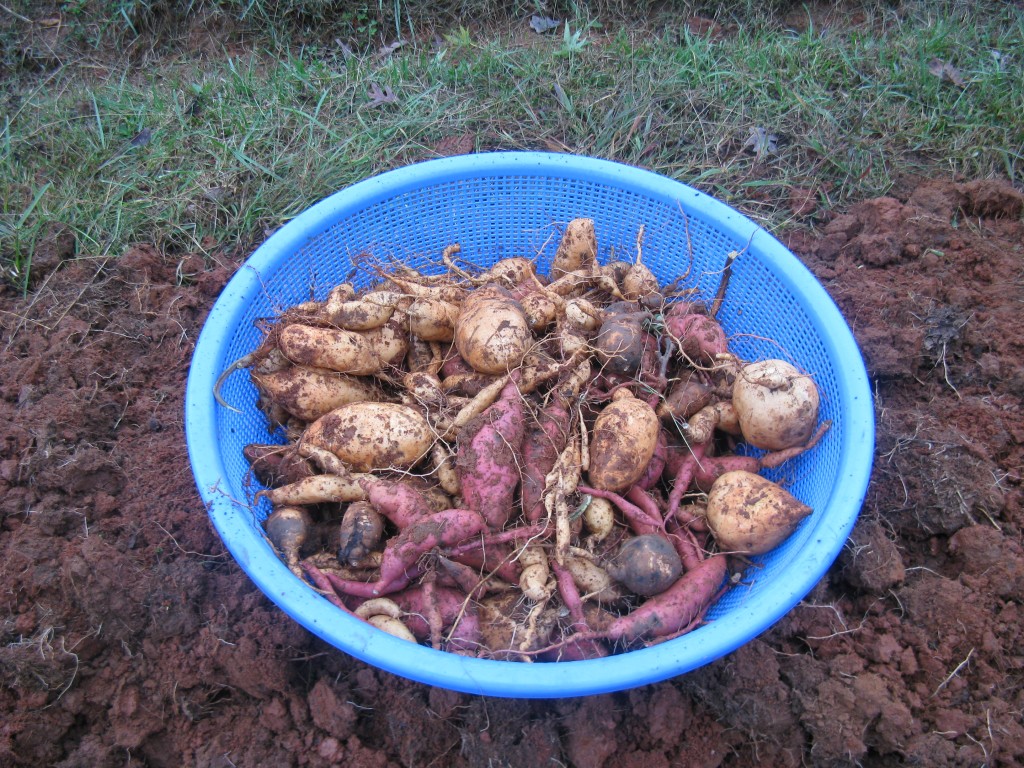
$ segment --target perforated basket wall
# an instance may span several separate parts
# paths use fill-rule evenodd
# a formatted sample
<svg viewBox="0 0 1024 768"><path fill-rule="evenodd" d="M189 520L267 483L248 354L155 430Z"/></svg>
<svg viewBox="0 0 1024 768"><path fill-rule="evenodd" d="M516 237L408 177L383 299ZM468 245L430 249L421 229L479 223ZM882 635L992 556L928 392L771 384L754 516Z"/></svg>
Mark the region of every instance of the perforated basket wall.
<svg viewBox="0 0 1024 768"><path fill-rule="evenodd" d="M683 673L731 651L774 623L810 590L835 559L859 511L870 471L874 428L872 402L860 353L838 310L809 272L777 241L740 213L685 185L645 171L596 159L538 153L493 153L426 162L374 177L328 198L282 228L249 259L219 297L197 344L187 388L186 425L192 469L215 526L236 560L262 590L294 619L344 651L398 674L448 688L491 695L535 697L581 695L628 688ZM634 257L638 228L644 224L643 259L664 284L689 270L685 283L712 297L727 253L741 250L720 317L735 352L745 359L780 357L813 374L822 395L821 418L832 420L832 427L815 450L769 474L815 510L793 536L751 568L743 585L728 592L698 630L671 642L598 661L530 665L459 657L399 641L343 614L288 571L263 539L259 523L270 510L249 505L256 488L247 484L243 445L270 440L246 373L230 376L221 393L241 414L215 405L212 383L230 362L252 350L262 337L254 323L298 302L321 297L334 285L347 279L361 254L429 270L447 244L461 243L461 257L484 267L511 254L537 258L540 271L547 271L566 221L585 215L596 220L600 259Z"/></svg>

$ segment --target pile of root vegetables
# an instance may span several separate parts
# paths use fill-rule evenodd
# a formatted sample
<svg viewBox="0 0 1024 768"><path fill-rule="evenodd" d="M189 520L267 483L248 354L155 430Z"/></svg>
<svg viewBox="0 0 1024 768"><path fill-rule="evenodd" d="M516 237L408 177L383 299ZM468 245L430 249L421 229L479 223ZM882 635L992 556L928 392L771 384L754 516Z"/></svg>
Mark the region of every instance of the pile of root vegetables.
<svg viewBox="0 0 1024 768"><path fill-rule="evenodd" d="M548 275L539 275L529 258L508 258L481 272L460 259L458 244L445 249L438 274L423 274L405 266L368 266L371 287L358 291L348 282L333 288L324 300L302 303L262 323L263 342L228 370L248 369L271 433L285 435L286 443L250 444L244 452L273 510L264 523L267 536L292 571L343 610L391 634L451 652L488 658L531 661L595 658L675 637L695 628L750 556L776 547L812 509L758 473L812 448L829 425L818 421L818 392L811 378L783 360L739 361L717 319L736 254L728 254L716 296L707 303L680 287L686 275L663 287L643 262L641 226L632 259L599 264L593 220L582 218L567 223ZM740 442L767 451L758 457L735 452Z"/></svg>

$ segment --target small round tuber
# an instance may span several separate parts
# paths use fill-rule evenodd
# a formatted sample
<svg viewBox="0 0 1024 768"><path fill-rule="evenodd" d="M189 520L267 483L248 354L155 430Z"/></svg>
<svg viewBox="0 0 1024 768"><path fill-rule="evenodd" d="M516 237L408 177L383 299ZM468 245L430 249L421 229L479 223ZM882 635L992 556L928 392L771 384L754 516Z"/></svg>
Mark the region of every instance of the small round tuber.
<svg viewBox="0 0 1024 768"><path fill-rule="evenodd" d="M817 424L819 401L818 390L810 376L802 373L785 361L771 359L744 365L733 386L733 402L744 438L750 445L770 451L777 451L802 445L811 437Z"/></svg>
<svg viewBox="0 0 1024 768"><path fill-rule="evenodd" d="M293 568L297 566L301 549L308 539L313 525L311 517L305 509L295 506L283 506L277 508L265 521L264 526L268 537L273 544L284 556L286 564Z"/></svg>
<svg viewBox="0 0 1024 768"><path fill-rule="evenodd" d="M707 522L722 551L754 555L768 552L788 537L802 520L813 512L812 508L802 503L779 485L757 474L740 469L723 473L713 484L708 494L707 511Z"/></svg>
<svg viewBox="0 0 1024 768"><path fill-rule="evenodd" d="M622 545L613 561L608 567L609 574L631 591L641 596L648 597L661 593L677 581L682 573L682 564L680 558L672 544L663 536L656 534L645 534L627 539Z"/></svg>

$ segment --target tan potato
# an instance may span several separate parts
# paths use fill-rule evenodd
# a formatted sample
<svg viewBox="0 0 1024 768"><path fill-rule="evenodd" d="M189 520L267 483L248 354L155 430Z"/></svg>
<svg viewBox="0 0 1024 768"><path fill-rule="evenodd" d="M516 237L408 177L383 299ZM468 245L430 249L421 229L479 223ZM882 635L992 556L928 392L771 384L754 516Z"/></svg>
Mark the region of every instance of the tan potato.
<svg viewBox="0 0 1024 768"><path fill-rule="evenodd" d="M338 295L331 292L321 311L323 318L337 328L358 331L370 330L381 326L390 320L396 309L405 299L401 294L391 291L373 291L356 298L345 300L338 300Z"/></svg>
<svg viewBox="0 0 1024 768"><path fill-rule="evenodd" d="M519 561L522 567L519 584L523 593L527 598L536 602L544 601L550 597L552 590L549 585L550 571L547 553L544 548L538 545L532 545L524 548L519 557Z"/></svg>
<svg viewBox="0 0 1024 768"><path fill-rule="evenodd" d="M387 616L397 619L401 618L402 614L402 608L390 598L384 597L368 599L355 608L353 612L356 616L365 620L373 616Z"/></svg>
<svg viewBox="0 0 1024 768"><path fill-rule="evenodd" d="M817 388L810 376L802 373L785 361L770 359L745 365L734 382L732 399L744 439L753 446L771 451L777 451L804 445L814 432L818 420L819 397Z"/></svg>
<svg viewBox="0 0 1024 768"><path fill-rule="evenodd" d="M323 369L304 366L290 366L285 369L265 374L251 373L252 380L263 396L297 418L309 422L313 421L332 410L348 403L380 400L381 391L366 379Z"/></svg>
<svg viewBox="0 0 1024 768"><path fill-rule="evenodd" d="M404 623L400 619L389 616L385 614L377 614L367 618L366 622L377 628L400 639L415 643L417 642L416 638Z"/></svg>
<svg viewBox="0 0 1024 768"><path fill-rule="evenodd" d="M285 356L295 364L357 375L368 375L378 372L382 366L380 357L376 352L372 337L361 332L311 326L295 323L287 326L279 333L279 345Z"/></svg>
<svg viewBox="0 0 1024 768"><path fill-rule="evenodd" d="M507 287L514 287L535 276L536 272L535 264L531 260L524 257L510 257L496 262L487 273L488 280L498 283Z"/></svg>
<svg viewBox="0 0 1024 768"><path fill-rule="evenodd" d="M303 505L333 502L351 502L366 499L366 493L359 483L360 475L347 474L343 476L323 474L306 477L273 489L258 491L256 498L266 497L274 507L285 505Z"/></svg>
<svg viewBox="0 0 1024 768"><path fill-rule="evenodd" d="M556 319L559 309L558 297L539 290L528 294L520 300L524 315L532 332L540 334L544 332Z"/></svg>
<svg viewBox="0 0 1024 768"><path fill-rule="evenodd" d="M650 269L639 260L631 266L624 277L622 283L622 294L628 300L641 300L653 297L660 296L660 287L657 279Z"/></svg>
<svg viewBox="0 0 1024 768"><path fill-rule="evenodd" d="M589 558L572 550L565 560L565 566L584 599L592 599L602 603L613 603L623 599L623 593L613 582L611 577L606 570Z"/></svg>
<svg viewBox="0 0 1024 768"><path fill-rule="evenodd" d="M586 299L582 298L574 298L565 303L564 316L567 323L572 327L584 332L591 333L598 330L603 320L603 312Z"/></svg>
<svg viewBox="0 0 1024 768"><path fill-rule="evenodd" d="M302 441L330 451L356 472L390 468L409 469L429 451L433 441L433 435L427 420L418 410L402 404L364 402L345 405L323 416L306 428Z"/></svg>
<svg viewBox="0 0 1024 768"><path fill-rule="evenodd" d="M616 492L628 489L642 476L655 451L660 424L654 410L645 402L633 396L628 390L622 389L617 392L612 402L602 410L595 423L589 449L590 465L588 475L591 485L598 489Z"/></svg>
<svg viewBox="0 0 1024 768"><path fill-rule="evenodd" d="M455 324L460 312L460 305L438 299L428 298L415 300L408 308L409 325L411 333L420 339L427 341L448 342L454 340Z"/></svg>
<svg viewBox="0 0 1024 768"><path fill-rule="evenodd" d="M594 220L590 218L577 218L568 222L552 263L551 276L556 279L568 273L590 268L596 262L597 246Z"/></svg>
<svg viewBox="0 0 1024 768"><path fill-rule="evenodd" d="M496 288L481 288L464 302L455 328L455 345L462 358L476 371L487 374L500 374L509 372L520 364L533 342L532 334L520 304Z"/></svg>
<svg viewBox="0 0 1024 768"><path fill-rule="evenodd" d="M740 470L734 470L721 475L712 486L708 495L707 510L707 522L722 551L746 554L762 554L774 548L792 533L800 522L813 512L812 508L802 503L779 485L757 474Z"/></svg>
<svg viewBox="0 0 1024 768"><path fill-rule="evenodd" d="M614 509L610 501L602 498L593 497L583 512L583 518L584 526L590 534L590 539L596 542L602 541L610 535L614 528L615 519L614 514Z"/></svg>

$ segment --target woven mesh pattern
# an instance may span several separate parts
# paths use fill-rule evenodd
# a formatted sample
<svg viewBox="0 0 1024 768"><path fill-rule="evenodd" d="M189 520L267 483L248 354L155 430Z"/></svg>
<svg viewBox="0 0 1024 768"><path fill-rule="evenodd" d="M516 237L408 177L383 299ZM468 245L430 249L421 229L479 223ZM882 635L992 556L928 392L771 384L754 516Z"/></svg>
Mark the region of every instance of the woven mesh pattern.
<svg viewBox="0 0 1024 768"><path fill-rule="evenodd" d="M686 286L696 286L704 297L712 298L727 254L748 244L730 239L714 221L705 219L699 210L687 210L685 200L666 200L581 179L573 180L544 176L483 176L422 186L332 220L324 220L302 248L282 262L275 273L262 276L264 295L247 308L226 353L229 361L253 349L260 337L253 323L299 301L323 297L332 286L347 279L358 256L382 263L391 260L431 272L442 250L453 241L462 244L461 258L483 267L511 255L537 257L540 271L547 271L565 222L578 215L592 216L597 225L600 260L635 258L637 229L644 224L643 259L664 284L684 273L693 257ZM815 333L812 307L803 306L788 290L783 282L751 247L738 258L720 318L738 354L745 359L781 356L813 374L822 394L822 418L833 419L832 436L842 431L841 414L835 409L836 371ZM265 422L255 409L255 392L243 375L235 375L222 390L226 399L245 411L243 416L219 410L222 455L235 498L251 497L252 489L241 486L248 468L240 452L245 443L267 441ZM835 480L840 441L826 437L814 452L768 473L821 513ZM730 610L735 602L753 600L784 566L790 552L805 546L813 524L813 517L779 549L763 558L749 589L731 591L717 606L714 615ZM355 282L366 282L370 276L361 270Z"/></svg>

